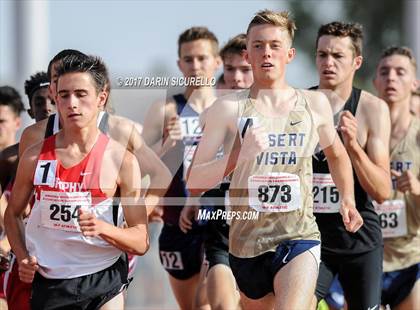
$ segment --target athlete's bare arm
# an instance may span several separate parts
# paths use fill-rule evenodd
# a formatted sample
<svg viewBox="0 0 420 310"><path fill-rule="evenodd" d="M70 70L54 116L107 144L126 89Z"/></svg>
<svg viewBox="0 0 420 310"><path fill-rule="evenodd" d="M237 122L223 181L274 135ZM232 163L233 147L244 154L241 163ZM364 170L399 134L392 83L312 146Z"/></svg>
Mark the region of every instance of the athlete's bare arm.
<svg viewBox="0 0 420 310"><path fill-rule="evenodd" d="M374 96L368 93L363 91L360 98L359 107L355 118L350 112L345 111L341 117L339 128L343 135L343 139L359 181L364 190L375 200L380 203L389 198L391 191L391 184L389 154L390 128L391 125L390 120L389 110L385 102ZM357 130L359 126L363 130Z"/></svg>
<svg viewBox="0 0 420 310"><path fill-rule="evenodd" d="M25 128L22 134L19 144L19 158L21 158L25 150L32 145L33 145L43 140L45 135L46 128L47 126L48 118L43 120L29 126Z"/></svg>
<svg viewBox="0 0 420 310"><path fill-rule="evenodd" d="M141 165L142 173L150 175L150 183L145 195L145 202L147 209L147 214L150 215L155 207L160 204L160 198L164 196L170 183L172 178L169 170L156 154L154 153L152 149L147 146L139 132L134 130L130 138L130 143L132 146L133 152Z"/></svg>
<svg viewBox="0 0 420 310"><path fill-rule="evenodd" d="M1 222L0 236L0 272L3 271L7 271L9 268L9 259L10 245L6 236L5 237L4 224L4 213L6 209L7 205L7 201L5 196L4 195L0 197Z"/></svg>
<svg viewBox="0 0 420 310"><path fill-rule="evenodd" d="M4 149L0 154L0 196L10 181L14 178L17 166L19 144L14 144Z"/></svg>
<svg viewBox="0 0 420 310"><path fill-rule="evenodd" d="M150 184L145 194L145 203L147 207L147 212L149 216L154 208L160 204L160 197L163 197L171 180L171 175L168 169L155 153L146 144L139 131L139 124L125 118L113 115L109 115L109 133L112 138L124 146L135 155L141 166L143 176L144 175L149 175L150 179Z"/></svg>
<svg viewBox="0 0 420 310"><path fill-rule="evenodd" d="M19 273L21 280L28 283L32 282L34 274L38 267L37 262L35 257L30 257L25 244L25 238L24 225L22 220L27 206L33 192L33 179L38 157L43 143L38 143L28 148L23 154L19 163L14 185L9 202L5 212L5 221L6 231L10 244L19 264Z"/></svg>
<svg viewBox="0 0 420 310"><path fill-rule="evenodd" d="M228 98L224 98L217 101L207 110L205 120L203 135L195 154L188 177L187 187L192 195L195 196L214 187L223 180L223 178L232 172L236 166L236 160L239 154L240 148L233 148L233 144L237 131L236 127L237 111L238 110L237 101ZM224 146L224 156L216 160L216 155L221 145Z"/></svg>
<svg viewBox="0 0 420 310"><path fill-rule="evenodd" d="M110 223L105 222L96 218L92 213L86 212L79 209L79 224L83 235L89 237L94 237L98 236L121 250L134 255L144 255L149 247L149 238L147 228L147 214L146 209L141 201L140 192L141 177L140 168L137 160L133 154L119 145L110 151L106 150L107 159L104 159L104 169L112 174L112 170L119 169L114 166L121 164L118 174L116 185L119 189L125 219L128 227L117 227ZM122 162L119 158L121 152L124 152ZM107 173L105 178L109 179L110 177ZM115 194L116 187L112 190ZM115 157L115 152L119 153Z"/></svg>
<svg viewBox="0 0 420 310"><path fill-rule="evenodd" d="M397 171L391 169L391 173L394 178L395 176L396 184L396 189L401 192L411 194L415 203L415 205L420 206L420 171L416 172L417 171L406 170L402 172Z"/></svg>
<svg viewBox="0 0 420 310"><path fill-rule="evenodd" d="M334 126L333 115L330 104L326 96L319 92L305 91L311 103L311 107L317 127L320 145L323 150L328 162L329 171L331 171L331 175L341 195L341 206L340 213L342 214L344 224L347 230L351 232L356 232L363 224L363 220L355 207L354 190L354 184L352 168L350 159L341 141L338 136Z"/></svg>
<svg viewBox="0 0 420 310"><path fill-rule="evenodd" d="M161 157L176 144L176 142L182 139L181 129L176 109L176 105L174 101L168 101L167 103L163 102L157 102L152 105L147 114L145 119L143 132L143 136L146 142L157 155Z"/></svg>

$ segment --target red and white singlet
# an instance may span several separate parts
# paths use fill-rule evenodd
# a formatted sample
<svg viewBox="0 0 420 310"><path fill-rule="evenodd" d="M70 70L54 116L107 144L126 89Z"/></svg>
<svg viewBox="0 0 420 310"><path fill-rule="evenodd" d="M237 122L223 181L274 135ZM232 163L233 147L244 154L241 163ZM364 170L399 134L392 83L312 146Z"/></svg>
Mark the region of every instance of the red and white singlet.
<svg viewBox="0 0 420 310"><path fill-rule="evenodd" d="M96 142L92 149L84 159L77 164L69 168L63 167L56 155L55 150L56 135L47 138L43 144L34 175L35 203L26 226L26 245L30 255L37 257L40 274L47 278L57 278L62 279L78 277L98 272L114 264L123 252L99 237L84 237L80 231L77 219L79 208L92 213L99 219L120 226L122 221L122 212L119 212L118 223L114 223L113 210L113 199L105 195L100 188L100 175L103 156L109 139L106 135L100 133Z"/></svg>

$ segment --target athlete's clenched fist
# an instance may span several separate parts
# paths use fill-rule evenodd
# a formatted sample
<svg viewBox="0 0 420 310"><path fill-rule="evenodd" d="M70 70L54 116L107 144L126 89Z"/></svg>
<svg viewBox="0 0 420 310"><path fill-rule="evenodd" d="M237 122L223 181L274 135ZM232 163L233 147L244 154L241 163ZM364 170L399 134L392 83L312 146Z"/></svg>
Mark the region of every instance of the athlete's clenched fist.
<svg viewBox="0 0 420 310"><path fill-rule="evenodd" d="M32 283L34 278L35 273L39 268L36 257L32 256L28 256L18 262L19 266L19 276L21 281L27 283Z"/></svg>
<svg viewBox="0 0 420 310"><path fill-rule="evenodd" d="M268 135L266 129L262 125L258 127L253 127L248 129L245 134L241 148L239 158L239 162L244 161L253 160L260 153L265 150L269 147L269 142Z"/></svg>
<svg viewBox="0 0 420 310"><path fill-rule="evenodd" d="M353 233L360 229L360 228L363 224L363 219L358 211L355 206L355 203L353 199L347 199L343 198L342 203L341 201L340 213L342 216L343 222L346 229L348 231Z"/></svg>
<svg viewBox="0 0 420 310"><path fill-rule="evenodd" d="M80 209L78 210L79 214L78 221L83 236L88 237L96 237L100 235L103 231L104 227L106 223L96 218L96 216L92 213Z"/></svg>

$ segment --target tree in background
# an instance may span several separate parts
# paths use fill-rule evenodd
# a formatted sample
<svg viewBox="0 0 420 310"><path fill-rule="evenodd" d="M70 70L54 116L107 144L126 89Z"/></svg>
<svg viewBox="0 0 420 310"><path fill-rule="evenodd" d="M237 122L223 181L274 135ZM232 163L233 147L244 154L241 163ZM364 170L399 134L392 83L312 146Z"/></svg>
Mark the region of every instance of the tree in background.
<svg viewBox="0 0 420 310"><path fill-rule="evenodd" d="M297 23L298 30L294 42L296 47L309 58L315 69L315 41L318 28L323 24L337 20L347 22L357 22L363 25L364 33L364 47L363 51L364 63L355 78L355 84L360 87L367 89L373 89L371 81L373 77L376 64L383 49L391 45L405 45L409 46L408 37L403 30L404 6L406 1L384 0L379 2L375 1L333 1L329 0L313 1L290 1L289 7Z"/></svg>

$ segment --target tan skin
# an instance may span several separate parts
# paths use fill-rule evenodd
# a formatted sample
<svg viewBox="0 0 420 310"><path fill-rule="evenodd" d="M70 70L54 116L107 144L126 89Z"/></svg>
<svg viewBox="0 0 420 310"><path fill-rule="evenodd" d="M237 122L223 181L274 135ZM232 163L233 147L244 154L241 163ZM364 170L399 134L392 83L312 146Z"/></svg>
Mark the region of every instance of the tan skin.
<svg viewBox="0 0 420 310"><path fill-rule="evenodd" d="M155 152L159 156L161 157L172 148L182 139L181 129L179 116L176 109L176 103L171 99L166 102L158 102L153 105L149 111L145 119L143 135L146 142ZM213 77L221 62L219 57L215 55L212 44L209 40L200 39L190 42L182 43L180 49L180 57L178 61L178 66L184 77L202 77L208 79ZM199 273L190 278L185 280L179 280L169 275L170 283L178 304L181 309L192 309L198 307L207 308L205 300L199 301L196 295L200 280ZM200 114L214 102L215 98L212 88L206 87L188 86L185 91L184 94L190 105L196 112Z"/></svg>
<svg viewBox="0 0 420 310"><path fill-rule="evenodd" d="M0 151L11 145L15 144L16 140L16 134L21 125L21 121L19 116L14 113L10 106L2 104L0 106Z"/></svg>
<svg viewBox="0 0 420 310"><path fill-rule="evenodd" d="M246 60L243 54L228 53L230 54L225 55L223 62L223 70L225 83L227 89L244 89L248 88L252 85L253 81L252 69L250 65Z"/></svg>
<svg viewBox="0 0 420 310"><path fill-rule="evenodd" d="M389 111L383 101L363 90L355 118L348 110L342 113L338 129L342 132L344 144L349 155L358 178L364 190L376 201L382 202L390 196L391 189L388 152L390 132L390 124ZM338 37L326 35L319 38L317 49L316 64L320 78L319 89L333 90L335 96L329 96L333 112L340 110L351 93L354 75L362 63L362 56L354 56L350 37Z"/></svg>
<svg viewBox="0 0 420 310"><path fill-rule="evenodd" d="M166 167L145 143L138 129L141 126L128 119L114 115L109 115L109 132L110 137L117 141L130 152L134 153L136 157L141 163L143 175L150 175L150 184L148 189L145 194L145 200L150 220L157 221L161 221L161 215L160 199L164 194L171 180L170 173ZM30 146L43 140L47 124L47 120L43 120L25 128L22 134L19 146L19 156L21 157L24 151ZM51 74L51 83L49 87L50 96L56 97L57 78L56 65L53 64ZM109 93L105 94L108 98Z"/></svg>
<svg viewBox="0 0 420 310"><path fill-rule="evenodd" d="M18 155L19 145L18 143L4 149L0 154L0 171L3 171L0 175L0 197L2 194L3 190L15 176L18 163ZM51 104L48 88L47 87L43 87L34 92L31 98L31 109L28 110L28 114L37 121L47 117L55 110L55 106ZM4 227L3 222L5 210L7 206L7 201L6 197L2 197L0 201L0 227ZM6 255L10 250L10 246L6 238L0 241L0 253Z"/></svg>
<svg viewBox="0 0 420 310"><path fill-rule="evenodd" d="M234 309L239 307L239 295L236 286L236 282L231 270L228 266L221 264L217 264L207 271L207 295L212 309ZM232 90L249 88L253 82L253 78L251 66L246 60L243 53L230 53L224 56L223 63L224 79L226 84L226 88ZM185 233L192 228L192 219L197 217L198 207L193 207L185 206L182 211L180 216L179 223L180 229ZM206 110L199 116L202 126L206 123L205 119L208 110Z"/></svg>
<svg viewBox="0 0 420 310"><path fill-rule="evenodd" d="M56 111L55 107L52 103L50 96L49 91L47 87L43 87L35 91L32 96L31 101L31 107L28 111L28 114L37 122L47 118L50 115ZM8 182L14 177L17 168L18 158L19 145L18 143L4 149L0 154L0 170L4 172L0 175L0 195L2 189L6 187Z"/></svg>
<svg viewBox="0 0 420 310"><path fill-rule="evenodd" d="M373 198L378 202L382 202L390 196L391 186L389 176L389 156L387 150L389 145L390 125L388 109L382 100L363 90L355 117L348 111L342 112L337 130L341 131L345 147L362 188ZM319 38L317 46L316 59L316 65L320 79L319 87L328 97L333 113L340 111L351 94L355 72L361 67L363 60L362 56L355 56L350 37L338 37L330 35L324 35ZM314 297L311 308L316 308L316 298Z"/></svg>
<svg viewBox="0 0 420 310"><path fill-rule="evenodd" d="M390 150L392 150L407 134L411 121L415 116L410 113L410 104L412 93L418 86L418 81L415 75L415 69L406 56L400 55L391 55L380 60L376 72L374 83L380 97L386 101L390 109L391 119L391 135ZM406 170L402 173L397 171L391 170L392 175L397 178L396 186L398 191L405 193L412 196L417 206L420 205L420 175L414 171ZM392 309L403 310L415 309L420 303L420 281L417 280L409 295L395 307Z"/></svg>
<svg viewBox="0 0 420 310"><path fill-rule="evenodd" d="M111 140L104 154L100 183L102 191L109 197L113 197L118 187L121 196L131 200L132 206L123 206L124 215L127 223L127 228L120 228L97 219L90 212L79 212L79 221L81 232L84 236L98 236L121 250L137 255L143 255L149 247L149 241L147 229L147 214L145 208L139 207L140 193L140 171L137 160L118 143ZM105 102L106 96L103 91L97 94L93 81L88 73L70 73L62 76L59 80L59 90L57 98L57 105L63 120L63 130L58 133L56 139L56 153L65 168L71 166L81 161L91 149L96 141L99 131L96 125L96 118L99 110ZM39 268L36 257L30 256L25 246L22 217L26 205L32 194L33 188L32 178L35 170L42 143L38 143L27 150L24 154L18 168L15 185L19 189L19 193L13 190L5 216L6 227L12 248L16 255L19 266L19 274L21 281L31 283L35 273Z"/></svg>
<svg viewBox="0 0 420 310"><path fill-rule="evenodd" d="M415 90L417 91L412 93L412 97L410 105L410 110L413 115L420 118L420 90ZM418 79L417 81L419 83L420 83Z"/></svg>
<svg viewBox="0 0 420 310"><path fill-rule="evenodd" d="M266 130L262 126L249 129L246 134L241 148L232 147L237 130L237 100L228 97L216 102L208 111L203 137L195 156L188 182L190 192L198 194L213 187L221 181L223 177L234 171L237 165L249 160L254 160L255 156L268 147L268 140ZM254 82L251 88L251 97L257 99L256 108L260 113L274 117L283 115L289 112L296 100L295 93L285 80L285 66L293 60L295 53L294 49L289 46L291 42L287 32L278 27L270 25L260 25L252 27L248 35L247 50L246 58L253 68ZM305 92L313 112L321 143L334 173L333 177L343 197L341 209L346 228L350 231L355 231L359 229L363 222L354 205L351 166L350 161L339 139L335 139L334 129L331 114L324 113L330 109L326 98L322 95L312 92ZM310 252L305 252L294 259L274 276L274 292L258 300L249 299L241 292L241 304L244 309L267 309L275 307L281 309L308 309L315 287L317 272L317 264ZM219 159L215 159L220 145L224 145L225 155ZM230 157L237 158L231 161Z"/></svg>

